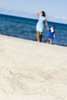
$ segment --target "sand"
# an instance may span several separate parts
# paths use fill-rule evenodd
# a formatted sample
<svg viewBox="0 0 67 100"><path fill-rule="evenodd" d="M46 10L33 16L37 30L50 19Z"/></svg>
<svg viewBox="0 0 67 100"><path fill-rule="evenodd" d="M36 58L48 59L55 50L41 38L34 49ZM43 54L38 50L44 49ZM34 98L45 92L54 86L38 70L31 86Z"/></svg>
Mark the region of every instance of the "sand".
<svg viewBox="0 0 67 100"><path fill-rule="evenodd" d="M54 45L50 45L46 43L42 43L36 42L31 41L17 38L5 36L4 35L0 35L0 100L67 100L67 47L65 47Z"/></svg>

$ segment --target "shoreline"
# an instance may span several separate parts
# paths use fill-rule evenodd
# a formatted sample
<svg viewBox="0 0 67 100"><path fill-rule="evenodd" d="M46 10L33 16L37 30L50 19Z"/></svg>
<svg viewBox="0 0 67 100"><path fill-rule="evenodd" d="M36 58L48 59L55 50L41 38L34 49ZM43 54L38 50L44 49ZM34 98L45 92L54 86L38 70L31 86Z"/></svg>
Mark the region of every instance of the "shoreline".
<svg viewBox="0 0 67 100"><path fill-rule="evenodd" d="M7 35L1 34L0 35L0 36L4 36L13 38L23 40L34 42L39 42L37 40L29 39L16 36ZM55 44L57 43L50 44L46 42L43 41L38 43L41 43L49 45L53 45L61 47L67 47L67 45Z"/></svg>

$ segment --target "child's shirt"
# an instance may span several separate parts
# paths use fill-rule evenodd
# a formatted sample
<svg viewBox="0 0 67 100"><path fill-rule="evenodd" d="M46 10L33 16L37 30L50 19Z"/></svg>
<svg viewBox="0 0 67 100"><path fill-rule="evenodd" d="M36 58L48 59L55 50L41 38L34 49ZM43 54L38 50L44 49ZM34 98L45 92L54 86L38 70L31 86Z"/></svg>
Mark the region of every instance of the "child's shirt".
<svg viewBox="0 0 67 100"><path fill-rule="evenodd" d="M55 31L53 28L54 27L50 27L49 29L48 38L53 39L54 39Z"/></svg>

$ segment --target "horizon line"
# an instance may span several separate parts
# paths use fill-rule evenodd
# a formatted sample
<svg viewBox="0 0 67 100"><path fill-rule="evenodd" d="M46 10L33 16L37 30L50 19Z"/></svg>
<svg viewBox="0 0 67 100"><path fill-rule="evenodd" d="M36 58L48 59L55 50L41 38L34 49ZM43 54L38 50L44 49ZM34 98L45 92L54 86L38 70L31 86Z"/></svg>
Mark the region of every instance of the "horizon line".
<svg viewBox="0 0 67 100"><path fill-rule="evenodd" d="M6 15L15 17L26 18L32 19L35 20L33 19L37 20L37 17L35 16L32 15L34 14L31 14L23 12L23 14L17 13L5 12L0 12L0 15ZM59 24L63 24L67 25L67 22L66 22L62 20L62 21L57 18L58 19L51 17L52 16L47 16L48 22L58 23ZM53 18L53 20L51 19Z"/></svg>

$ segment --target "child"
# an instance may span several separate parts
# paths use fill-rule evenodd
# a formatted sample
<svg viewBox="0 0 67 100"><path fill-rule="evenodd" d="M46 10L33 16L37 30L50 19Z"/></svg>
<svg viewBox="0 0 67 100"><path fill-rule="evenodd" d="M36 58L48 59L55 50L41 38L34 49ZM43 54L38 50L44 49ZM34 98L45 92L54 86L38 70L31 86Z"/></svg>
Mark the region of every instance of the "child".
<svg viewBox="0 0 67 100"><path fill-rule="evenodd" d="M48 41L47 42L51 44L53 43L53 39L55 38L55 26L53 26L49 27L47 22L46 21L46 25L48 32L49 30L48 35Z"/></svg>

